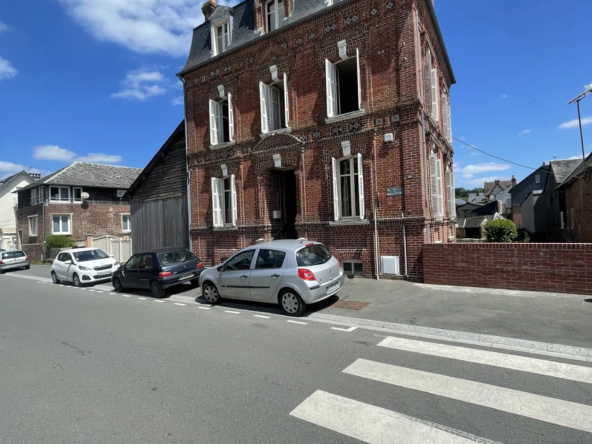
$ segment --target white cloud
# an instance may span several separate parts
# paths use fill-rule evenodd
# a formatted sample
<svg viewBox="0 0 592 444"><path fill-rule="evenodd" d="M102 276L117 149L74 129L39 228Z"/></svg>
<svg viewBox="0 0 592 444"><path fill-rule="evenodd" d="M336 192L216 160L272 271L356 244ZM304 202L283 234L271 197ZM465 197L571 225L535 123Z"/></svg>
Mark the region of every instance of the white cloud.
<svg viewBox="0 0 592 444"><path fill-rule="evenodd" d="M112 94L111 97L116 98L136 99L137 100L144 101L151 97L163 94L167 91L165 85L165 79L164 75L157 71L151 71L140 70L129 73L122 82L123 88L120 92Z"/></svg>
<svg viewBox="0 0 592 444"><path fill-rule="evenodd" d="M459 184L471 186L476 187L483 187L485 182L493 182L498 179L501 180L507 180L511 179L507 176L489 176L485 177L481 177L469 179L460 179Z"/></svg>
<svg viewBox="0 0 592 444"><path fill-rule="evenodd" d="M578 119L576 119L563 123L557 127L560 129L564 129L577 128L579 127L579 123ZM592 124L592 117L585 117L587 118L582 118L581 121L582 126Z"/></svg>
<svg viewBox="0 0 592 444"><path fill-rule="evenodd" d="M510 165L494 163L483 163L481 164L472 164L467 166L462 169L462 177L465 179L469 179L473 178L475 174L479 174L492 171L504 171L510 169Z"/></svg>
<svg viewBox="0 0 592 444"><path fill-rule="evenodd" d="M19 72L18 70L14 68L14 67L10 61L5 59L0 56L0 80L5 79L9 79L15 77Z"/></svg>
<svg viewBox="0 0 592 444"><path fill-rule="evenodd" d="M184 104L184 100L183 96L179 96L175 98L171 101L171 103L174 107L175 106L183 105Z"/></svg>
<svg viewBox="0 0 592 444"><path fill-rule="evenodd" d="M531 132L531 130L527 129L525 130L524 130L518 133L517 135L520 136L527 134L530 134Z"/></svg>
<svg viewBox="0 0 592 444"><path fill-rule="evenodd" d="M56 145L46 145L42 146L38 146L34 148L33 156L35 159L39 159L68 162L74 159L77 155L73 152L62 148Z"/></svg>
<svg viewBox="0 0 592 444"><path fill-rule="evenodd" d="M75 160L86 162L99 163L112 164L116 164L122 162L122 156L116 155L110 155L102 153L90 153L86 156L79 157Z"/></svg>
<svg viewBox="0 0 592 444"><path fill-rule="evenodd" d="M20 172L24 170L30 173L37 173L45 176L48 172L44 170L29 167L21 164L17 164L10 162L4 161L0 161L0 179L7 177Z"/></svg>
<svg viewBox="0 0 592 444"><path fill-rule="evenodd" d="M1 20L0 22L0 34L8 30L8 26L4 23Z"/></svg>
<svg viewBox="0 0 592 444"><path fill-rule="evenodd" d="M162 53L174 56L185 56L189 51L193 29L203 21L201 9L202 2L197 2L193 0L60 0L62 4L75 21L82 26L96 38L101 41L113 42L139 53Z"/></svg>

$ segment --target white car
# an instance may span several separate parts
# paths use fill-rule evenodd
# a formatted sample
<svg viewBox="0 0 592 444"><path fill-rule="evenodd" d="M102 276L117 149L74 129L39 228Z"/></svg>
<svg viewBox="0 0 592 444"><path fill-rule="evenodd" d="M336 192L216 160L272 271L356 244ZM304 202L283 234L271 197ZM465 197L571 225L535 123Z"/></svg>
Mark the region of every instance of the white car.
<svg viewBox="0 0 592 444"><path fill-rule="evenodd" d="M119 266L114 258L100 249L92 248L80 248L78 249L72 249L60 252L52 263L51 275L53 283L58 284L62 281L70 281L77 287L87 284L110 280L113 273Z"/></svg>

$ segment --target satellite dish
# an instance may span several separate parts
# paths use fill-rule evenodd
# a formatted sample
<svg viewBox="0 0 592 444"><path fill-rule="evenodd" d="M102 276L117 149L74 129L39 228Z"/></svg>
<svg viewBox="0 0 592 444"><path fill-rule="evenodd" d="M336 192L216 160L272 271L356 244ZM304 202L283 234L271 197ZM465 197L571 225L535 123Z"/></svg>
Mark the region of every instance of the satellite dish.
<svg viewBox="0 0 592 444"><path fill-rule="evenodd" d="M84 199L88 199L90 196L88 192L83 192L81 195L82 198Z"/></svg>

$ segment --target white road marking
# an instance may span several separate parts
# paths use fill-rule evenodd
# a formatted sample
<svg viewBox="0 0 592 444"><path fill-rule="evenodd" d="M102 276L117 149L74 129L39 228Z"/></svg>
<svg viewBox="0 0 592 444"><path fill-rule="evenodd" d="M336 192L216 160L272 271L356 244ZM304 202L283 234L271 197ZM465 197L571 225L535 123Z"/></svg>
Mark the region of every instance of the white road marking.
<svg viewBox="0 0 592 444"><path fill-rule="evenodd" d="M123 294L120 295L123 297L127 297L128 298L133 297L131 295Z"/></svg>
<svg viewBox="0 0 592 444"><path fill-rule="evenodd" d="M95 292L99 293L103 293L103 291L98 291L98 290Z"/></svg>
<svg viewBox="0 0 592 444"><path fill-rule="evenodd" d="M80 290L86 291L87 289L86 288L76 287Z"/></svg>
<svg viewBox="0 0 592 444"><path fill-rule="evenodd" d="M144 297L138 297L139 300L145 300L148 298ZM130 297L132 296L128 296L126 297Z"/></svg>
<svg viewBox="0 0 592 444"><path fill-rule="evenodd" d="M212 308L210 307L206 307L198 306L197 308L206 310L210 310Z"/></svg>
<svg viewBox="0 0 592 444"><path fill-rule="evenodd" d="M174 303L174 305L182 306L186 306L186 304L180 303Z"/></svg>
<svg viewBox="0 0 592 444"><path fill-rule="evenodd" d="M117 293L108 293L111 295L117 295Z"/></svg>
<svg viewBox="0 0 592 444"><path fill-rule="evenodd" d="M291 323L303 325L307 325L307 323L305 322L296 321L292 320L287 320L288 323Z"/></svg>
<svg viewBox="0 0 592 444"><path fill-rule="evenodd" d="M432 443L451 444L465 444L472 443L493 444L494 442L460 431L361 402L318 390L291 412L292 416L356 439L366 443L377 444L391 444L395 443L418 444Z"/></svg>
<svg viewBox="0 0 592 444"><path fill-rule="evenodd" d="M512 355L491 351L487 351L449 345L418 341L393 337L386 337L378 346L458 360L522 371L592 384L592 368L527 357Z"/></svg>
<svg viewBox="0 0 592 444"><path fill-rule="evenodd" d="M89 289L87 290L90 292L94 292L97 290Z"/></svg>
<svg viewBox="0 0 592 444"><path fill-rule="evenodd" d="M491 385L381 363L359 359L342 372L349 374L406 388L461 401L563 426L592 433L592 406L584 405Z"/></svg>
<svg viewBox="0 0 592 444"><path fill-rule="evenodd" d="M253 315L254 317L266 319L270 319L270 317L269 316L257 315Z"/></svg>
<svg viewBox="0 0 592 444"><path fill-rule="evenodd" d="M166 301L158 300L154 300L154 302L163 303Z"/></svg>
<svg viewBox="0 0 592 444"><path fill-rule="evenodd" d="M348 329L335 327L331 327L331 329L346 332L351 332L357 329L358 327L353 326L349 328Z"/></svg>
<svg viewBox="0 0 592 444"><path fill-rule="evenodd" d="M240 312L225 310L225 313L236 314L240 314Z"/></svg>

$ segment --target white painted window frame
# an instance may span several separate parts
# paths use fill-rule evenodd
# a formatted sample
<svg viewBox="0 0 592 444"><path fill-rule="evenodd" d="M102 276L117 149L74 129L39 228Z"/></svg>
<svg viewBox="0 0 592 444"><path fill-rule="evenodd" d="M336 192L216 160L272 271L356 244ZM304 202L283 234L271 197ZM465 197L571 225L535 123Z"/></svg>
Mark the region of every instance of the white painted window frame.
<svg viewBox="0 0 592 444"><path fill-rule="evenodd" d="M50 203L67 203L71 202L72 195L70 187L50 185L49 190L49 199ZM52 188L57 188L59 191L58 196L59 194L59 199L57 200L53 200L52 193ZM68 196L67 200L62 200L61 195L61 190L63 189L67 189L68 191Z"/></svg>
<svg viewBox="0 0 592 444"><path fill-rule="evenodd" d="M61 235L71 235L72 233L72 214L61 213L57 213L55 214L51 214L51 220L52 234ZM68 231L66 232L62 231L62 217L68 217ZM60 217L60 230L61 231L57 232L54 230L54 218L56 217Z"/></svg>
<svg viewBox="0 0 592 444"><path fill-rule="evenodd" d="M432 211L435 218L442 218L444 213L443 206L443 198L442 175L442 164L438 154L432 153L429 158L430 170L430 179L432 203Z"/></svg>
<svg viewBox="0 0 592 444"><path fill-rule="evenodd" d="M234 113L232 99L232 94L228 93L228 97L220 101L209 99L210 132L210 144L213 148L218 145L222 145L234 142ZM224 137L224 125L223 106L223 102L227 102L228 110L229 142L223 141Z"/></svg>
<svg viewBox="0 0 592 444"><path fill-rule="evenodd" d="M363 112L362 103L361 80L360 57L358 48L356 48L356 55L351 57L346 58L335 63L333 63L329 60L325 59L326 92L327 108L327 117L328 119L342 116L349 113L341 113L340 94L339 73L336 65L355 56L357 64L357 81L358 103L358 109L350 113L356 113Z"/></svg>
<svg viewBox="0 0 592 444"><path fill-rule="evenodd" d="M333 193L334 221L347 220L365 220L365 214L364 182L363 161L363 157L361 153L355 155L332 159L333 181ZM352 216L342 216L343 212L342 192L341 185L340 162L350 160L350 181L351 207ZM358 165L358 176L359 214L355 216L355 178L356 174L353 167L353 159L357 159Z"/></svg>
<svg viewBox="0 0 592 444"><path fill-rule="evenodd" d="M364 264L363 261L350 259L348 260L344 260L341 262L344 273L348 275L359 276L363 276L364 272L364 270L363 269L361 273L359 272L355 272L354 264L362 264L362 268L364 268ZM347 273L345 270L345 265L347 264L351 264L351 269L352 269L351 273Z"/></svg>
<svg viewBox="0 0 592 444"><path fill-rule="evenodd" d="M217 228L228 227L236 227L238 214L237 205L236 179L234 173L220 178L212 177L212 202L213 222L213 226ZM231 194L232 213L231 214L232 219L229 223L225 219L226 212L224 195L227 191L224 188L224 180L230 178L231 189L229 191Z"/></svg>
<svg viewBox="0 0 592 444"><path fill-rule="evenodd" d="M121 220L122 232L125 233L130 233L131 231L131 215L128 213L122 213L121 216ZM127 217L128 219L128 229L125 229L125 223L124 219Z"/></svg>
<svg viewBox="0 0 592 444"><path fill-rule="evenodd" d="M279 0L270 0L265 3L265 27L266 33L276 30L282 26L286 15L285 6L285 0L282 0L282 16L280 19L279 10ZM270 22L270 17L273 13L274 17L274 29L271 29ZM273 9L271 13L269 10L269 5L273 5Z"/></svg>
<svg viewBox="0 0 592 444"><path fill-rule="evenodd" d="M32 237L37 237L38 235L38 216L36 215L32 215L34 216L28 216L29 228L29 236ZM33 233L31 222L33 220L35 220L35 232Z"/></svg>
<svg viewBox="0 0 592 444"><path fill-rule="evenodd" d="M72 190L72 194L71 196L72 202L77 203L82 203L83 201L82 195L83 191L83 188L81 187L73 187ZM80 190L80 197L78 200L75 196L75 190Z"/></svg>
<svg viewBox="0 0 592 444"><path fill-rule="evenodd" d="M285 72L282 79L269 85L263 82L260 82L260 104L261 130L262 134L267 134L277 132L282 132L290 129L289 122L290 117L289 108L288 78ZM283 82L284 106L284 112L285 126L280 126L279 128L271 129L273 124L273 90L276 89L279 101L281 93L281 90L273 85L282 84ZM281 121L281 106L278 110L277 118Z"/></svg>

